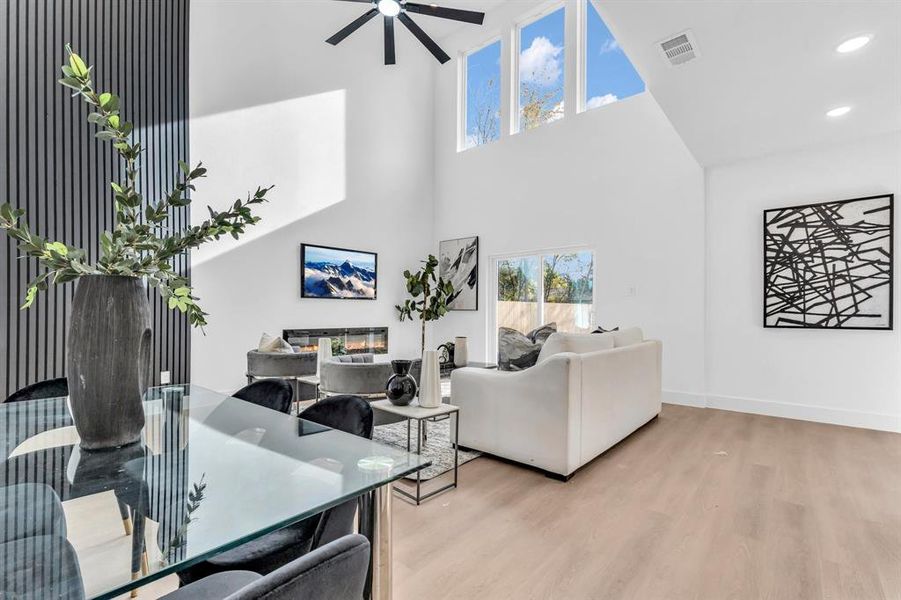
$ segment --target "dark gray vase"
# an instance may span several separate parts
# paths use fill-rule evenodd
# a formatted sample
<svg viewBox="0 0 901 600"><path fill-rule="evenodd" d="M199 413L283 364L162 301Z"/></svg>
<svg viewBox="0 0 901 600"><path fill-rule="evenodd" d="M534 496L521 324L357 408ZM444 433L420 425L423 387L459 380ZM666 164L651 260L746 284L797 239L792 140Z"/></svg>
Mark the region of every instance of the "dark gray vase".
<svg viewBox="0 0 901 600"><path fill-rule="evenodd" d="M74 298L68 334L67 355L67 372L72 416L84 449L93 450L120 447L140 440L144 422L142 398L151 380L151 361L152 321L147 293L142 280L130 277L99 275L91 275L79 278Z"/></svg>

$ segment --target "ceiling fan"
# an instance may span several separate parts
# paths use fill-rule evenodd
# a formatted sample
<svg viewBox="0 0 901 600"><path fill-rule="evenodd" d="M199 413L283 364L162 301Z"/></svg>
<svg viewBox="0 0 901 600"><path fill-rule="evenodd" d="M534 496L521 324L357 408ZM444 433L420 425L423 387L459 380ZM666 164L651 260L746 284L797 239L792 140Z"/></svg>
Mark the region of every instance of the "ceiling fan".
<svg viewBox="0 0 901 600"><path fill-rule="evenodd" d="M384 21L384 61L387 66L395 63L394 19L397 18L443 65L451 58L408 16L407 12L482 25L485 14L480 12L440 7L433 4L421 4L404 0L340 0L348 2L355 2L368 4L372 7L361 16L326 40L329 44L336 45L380 13Z"/></svg>

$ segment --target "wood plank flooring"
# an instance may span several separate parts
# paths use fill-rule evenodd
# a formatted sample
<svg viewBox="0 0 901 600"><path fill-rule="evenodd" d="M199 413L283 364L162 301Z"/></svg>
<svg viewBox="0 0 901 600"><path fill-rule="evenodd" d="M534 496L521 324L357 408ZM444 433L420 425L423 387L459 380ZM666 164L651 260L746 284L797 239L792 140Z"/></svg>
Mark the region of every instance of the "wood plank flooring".
<svg viewBox="0 0 901 600"><path fill-rule="evenodd" d="M556 482L528 469L482 457L460 468L461 488L415 507L399 501L395 505L395 596L396 600L443 599L712 599L901 599L901 435L715 410L665 405L660 418L578 472L569 483Z"/></svg>

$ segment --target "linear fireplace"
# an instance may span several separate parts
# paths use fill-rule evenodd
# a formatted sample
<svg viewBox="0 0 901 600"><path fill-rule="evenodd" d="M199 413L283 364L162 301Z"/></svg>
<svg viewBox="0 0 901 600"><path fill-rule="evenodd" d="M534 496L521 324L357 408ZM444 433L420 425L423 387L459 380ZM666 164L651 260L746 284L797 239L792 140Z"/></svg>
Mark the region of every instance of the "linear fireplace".
<svg viewBox="0 0 901 600"><path fill-rule="evenodd" d="M298 347L300 352L318 352L318 339L323 336L333 339L333 353L358 354L363 353L384 354L388 353L388 327L362 327L360 328L326 328L304 329L284 329L281 336L292 346Z"/></svg>

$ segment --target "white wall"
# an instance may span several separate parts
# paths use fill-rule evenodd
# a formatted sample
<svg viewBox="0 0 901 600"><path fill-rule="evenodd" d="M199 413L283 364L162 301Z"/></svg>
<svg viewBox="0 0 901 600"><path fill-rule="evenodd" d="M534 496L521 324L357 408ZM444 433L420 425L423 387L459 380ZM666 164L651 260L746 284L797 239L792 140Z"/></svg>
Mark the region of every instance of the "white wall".
<svg viewBox="0 0 901 600"><path fill-rule="evenodd" d="M394 306L404 294L401 272L429 251L432 241L432 59L414 40L398 37L398 66L382 66L380 21L374 21L335 48L322 41L363 12L360 5L330 1L196 0L192 2L190 68L192 161L202 160L211 172L199 182L193 215L196 222L205 218L205 203L221 209L256 185L276 184L269 203L259 212L264 220L239 242L225 239L192 255L193 282L210 315L205 337L197 330L192 339L192 381L215 389L232 391L244 383L247 350L255 346L263 330L277 335L285 327L390 326L389 341L392 355L418 355L417 325L397 322ZM299 246L303 241L378 252L379 258L378 298L375 302L300 299Z"/></svg>
<svg viewBox="0 0 901 600"><path fill-rule="evenodd" d="M901 191L901 134L892 134L855 143L777 155L707 170L708 256L707 388L709 406L901 432L901 334L897 331L824 331L763 329L762 324L762 211L766 209ZM898 277L895 281L895 315L898 320Z"/></svg>
<svg viewBox="0 0 901 600"><path fill-rule="evenodd" d="M647 335L664 342L664 384L667 400L703 405L704 315L704 180L702 171L649 93L581 114L574 114L575 78L567 78L567 116L563 120L460 153L456 152L457 71L443 68L436 77L435 107L435 226L437 240L480 235L480 309L477 313L453 312L436 325L437 338L445 340L457 335L469 336L472 359L486 359L488 313L493 304L487 295L488 266L491 255L576 245L586 245L596 250L597 294L596 321L606 326L642 325ZM449 53L468 50L497 33L505 33L519 15L538 2L517 2L503 6L489 16L484 32L465 32L442 42ZM569 34L574 30L574 2L567 2ZM567 70L574 72L575 53L567 50ZM509 50L502 51L502 69L509 70ZM628 287L638 288L635 296L626 296ZM507 107L503 108L502 122L507 122Z"/></svg>

